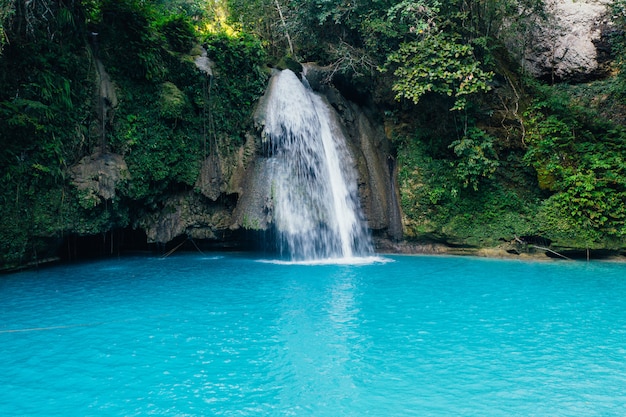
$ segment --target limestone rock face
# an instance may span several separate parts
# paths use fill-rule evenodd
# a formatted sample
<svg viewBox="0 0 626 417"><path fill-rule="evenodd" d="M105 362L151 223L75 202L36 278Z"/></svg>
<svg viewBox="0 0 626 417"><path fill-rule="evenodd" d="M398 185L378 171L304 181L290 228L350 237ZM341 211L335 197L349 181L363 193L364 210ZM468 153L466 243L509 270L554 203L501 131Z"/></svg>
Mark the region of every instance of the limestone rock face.
<svg viewBox="0 0 626 417"><path fill-rule="evenodd" d="M100 60L96 59L95 62L97 90L98 96L96 102L96 113L99 120L100 124L101 147L106 147L105 140L105 132L110 124L112 123L118 105L118 101L115 84L112 81L103 64Z"/></svg>
<svg viewBox="0 0 626 417"><path fill-rule="evenodd" d="M94 206L105 200L110 200L116 197L116 188L120 181L129 179L130 175L125 160L121 155L110 153L97 152L81 159L77 165L73 166L70 170L72 181L76 188L85 192L84 198L92 201Z"/></svg>
<svg viewBox="0 0 626 417"><path fill-rule="evenodd" d="M607 71L603 64L608 58L607 35L611 29L609 11L610 0L546 0L546 19L536 16L532 17L526 34L509 34L508 39L509 49L520 58L522 67L535 77L550 81L583 82L601 77Z"/></svg>
<svg viewBox="0 0 626 417"><path fill-rule="evenodd" d="M271 199L272 187L271 166L267 158L259 156L250 167L247 171L242 187L242 191L234 211L231 228L236 229L241 228L255 230L268 230L273 220L273 204Z"/></svg>
<svg viewBox="0 0 626 417"><path fill-rule="evenodd" d="M145 230L149 243L166 243L181 235L185 235L194 239L217 239L220 231L229 229L231 210L227 205L210 202L196 193L190 192L177 195L170 196L160 211L144 217L138 222L138 226Z"/></svg>
<svg viewBox="0 0 626 417"><path fill-rule="evenodd" d="M213 77L213 69L214 63L208 58L208 54L205 48L201 46L196 46L193 52L198 52L194 58L194 63L199 70L208 76Z"/></svg>
<svg viewBox="0 0 626 417"><path fill-rule="evenodd" d="M220 196L224 194L234 194L241 195L243 191L242 184L246 181L247 171L256 158L256 153L258 145L256 139L251 135L247 135L245 143L239 149L234 152L224 152L216 151L210 154L202 163L200 174L196 182L195 187L199 192L213 201L217 201Z"/></svg>

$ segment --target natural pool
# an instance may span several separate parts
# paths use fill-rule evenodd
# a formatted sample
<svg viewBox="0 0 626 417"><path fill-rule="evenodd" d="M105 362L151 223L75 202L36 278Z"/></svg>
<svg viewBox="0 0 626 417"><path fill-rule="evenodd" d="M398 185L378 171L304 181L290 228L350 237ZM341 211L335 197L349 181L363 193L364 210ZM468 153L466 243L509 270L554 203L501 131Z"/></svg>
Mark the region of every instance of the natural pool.
<svg viewBox="0 0 626 417"><path fill-rule="evenodd" d="M135 257L56 267L0 277L0 409L3 415L71 415L342 416L619 416L626 410L626 265L610 263L526 262L450 257L386 256L361 265L297 265L268 262L246 255L222 254L207 256L184 254L161 258Z"/></svg>

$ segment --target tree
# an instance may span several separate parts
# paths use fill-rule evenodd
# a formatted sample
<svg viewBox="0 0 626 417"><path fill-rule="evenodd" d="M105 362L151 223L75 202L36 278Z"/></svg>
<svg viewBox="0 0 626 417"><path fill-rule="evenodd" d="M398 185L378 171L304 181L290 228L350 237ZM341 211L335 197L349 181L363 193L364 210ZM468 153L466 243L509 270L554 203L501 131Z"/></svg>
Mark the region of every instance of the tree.
<svg viewBox="0 0 626 417"><path fill-rule="evenodd" d="M410 100L417 104L428 91L454 97L453 111L465 108L467 101L467 96L482 91L488 91L488 85L493 73L482 70L480 62L475 59L472 46L460 42L461 38L441 31L401 45L398 51L388 57L387 68L392 67L396 80L393 85L393 90L397 93L395 98L402 98Z"/></svg>
<svg viewBox="0 0 626 417"><path fill-rule="evenodd" d="M478 191L478 185L482 179L492 177L499 165L494 147L495 138L476 128L472 128L460 139L455 141L450 145L459 159L453 163L456 175L463 185L464 189L471 185L473 191Z"/></svg>
<svg viewBox="0 0 626 417"><path fill-rule="evenodd" d="M9 41L6 29L6 27L10 25L12 17L15 12L15 7L14 0L0 0L0 54L1 56L4 45Z"/></svg>

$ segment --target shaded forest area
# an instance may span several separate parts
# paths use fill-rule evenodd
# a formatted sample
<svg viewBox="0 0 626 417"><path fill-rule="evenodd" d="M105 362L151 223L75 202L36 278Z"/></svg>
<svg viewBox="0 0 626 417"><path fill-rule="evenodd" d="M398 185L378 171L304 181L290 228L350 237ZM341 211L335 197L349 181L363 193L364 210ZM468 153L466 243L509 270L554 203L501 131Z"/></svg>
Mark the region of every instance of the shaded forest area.
<svg viewBox="0 0 626 417"><path fill-rule="evenodd" d="M326 68L324 82L333 85L349 99L377 109L396 157L405 238L407 242L437 242L452 246L483 248L515 243L515 251L537 245L559 251L623 251L626 246L626 86L625 55L626 1L616 0L609 6L611 23L606 70L576 84L553 77L535 78L519 63L527 37L537 21L549 22L551 4L542 0L416 1L230 0L218 1L196 0L153 1L131 0L0 0L0 214L0 264L7 268L78 251L75 241L87 238L103 252L146 246L142 230L146 217L166 209L165 196L196 189L203 161L216 151L221 155L239 152L252 130L252 112L265 87L272 67L298 69L301 62L315 62ZM76 184L77 168L85 158L94 158L116 173L115 187L97 191ZM212 63L210 75L200 72L195 61L205 53ZM233 205L232 196L222 196L221 205ZM105 91L110 77L113 92ZM122 162L109 155L123 155Z"/></svg>

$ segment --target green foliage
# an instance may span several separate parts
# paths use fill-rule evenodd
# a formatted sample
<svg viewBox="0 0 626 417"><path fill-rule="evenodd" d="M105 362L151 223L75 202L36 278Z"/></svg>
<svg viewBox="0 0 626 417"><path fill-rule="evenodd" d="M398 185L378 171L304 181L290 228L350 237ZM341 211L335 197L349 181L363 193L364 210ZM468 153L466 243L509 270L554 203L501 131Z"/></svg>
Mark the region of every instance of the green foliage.
<svg viewBox="0 0 626 417"><path fill-rule="evenodd" d="M375 91L378 83L386 87L390 79L397 97L416 103L428 92L454 97L453 109L466 108L468 98L473 99L478 93L488 90L492 74L486 67L496 62L490 50L498 44L494 37L504 26L508 16L528 10L539 10L535 5L541 0L525 0L521 2L510 0L484 0L473 2L458 0L447 2L436 0L377 0L332 2L323 0L290 1L260 0L246 2L232 0L227 3L238 20L246 23L275 48L278 61L287 49L285 41L288 34L294 45L296 59L303 61L314 61L331 67L333 74L340 74L350 80L356 77L361 88ZM385 74L376 74L377 67L386 70Z"/></svg>
<svg viewBox="0 0 626 417"><path fill-rule="evenodd" d="M484 27L504 18L495 1L483 1L480 8L463 1L441 2L437 0L369 1L358 2L348 1L332 2L319 0L293 1L280 1L280 16L270 0L254 2L254 6L246 6L234 0L228 4L250 22L265 21L266 25L258 28L258 32L273 44L289 35L295 45L296 58L303 61L314 61L331 66L333 74L368 79L362 86L370 85L372 91L372 81L376 82L376 67L388 72L383 77L391 76L396 98L406 99L416 103L428 92L454 97L453 109L464 109L468 98L489 89L489 83L493 74L486 69L481 59L493 61L489 56L490 34ZM278 27L287 34L264 30Z"/></svg>
<svg viewBox="0 0 626 417"><path fill-rule="evenodd" d="M434 159L428 155L424 146L415 140L402 141L398 154L398 179L406 233L409 238L425 237L459 245L494 246L504 241L511 241L516 236L531 235L537 232L535 219L538 208L539 195L533 191L533 184L531 179L525 175L525 170L516 154L510 154L508 158L500 163L501 169L506 168L497 181L484 180L480 193L465 188L459 183L458 174L450 168L450 161L445 159ZM481 137L485 134L475 133Z"/></svg>
<svg viewBox="0 0 626 417"><path fill-rule="evenodd" d="M166 82L161 85L159 104L159 110L160 116L166 119L181 119L188 109L189 107L187 98L183 92L174 84L170 82Z"/></svg>
<svg viewBox="0 0 626 417"><path fill-rule="evenodd" d="M154 0L155 6L166 16L187 16L195 20L200 20L206 17L207 9L217 1L215 0Z"/></svg>
<svg viewBox="0 0 626 417"><path fill-rule="evenodd" d="M467 101L467 96L482 91L488 91L488 84L493 74L482 70L479 62L474 58L472 45L461 43L460 37L441 32L409 43L403 43L398 51L388 57L387 67L395 67L393 73L397 77L392 89L397 92L396 99L404 98L417 103L428 91L449 96L456 98L452 110L460 110L466 107Z"/></svg>
<svg viewBox="0 0 626 417"><path fill-rule="evenodd" d="M6 226L0 228L0 264L19 264L44 255L41 249L69 234L97 234L131 225L144 213L160 209L167 194L193 189L202 160L214 145L233 150L242 140L254 102L262 94L267 76L260 68L265 57L260 42L244 35L232 40L220 36L206 40L217 65L213 82L195 67L192 57L185 54L197 38L189 18L167 12L165 6L139 0L71 2L73 8L57 7L57 3L46 0L35 4L49 6L56 16L30 20L34 25L26 31L17 31L25 16L14 16L14 31L7 36L14 42L6 44L0 59L0 157L3 169L0 173L0 213ZM130 176L116 184L116 198L105 200L93 190L78 191L73 184L69 168L86 155L93 153L103 142L107 150L124 155ZM114 81L118 102L103 124L101 114L94 112L95 82L94 57L99 58Z"/></svg>
<svg viewBox="0 0 626 417"><path fill-rule="evenodd" d="M208 108L216 130L214 136L219 137L226 135L232 140L230 146L240 146L243 142L245 133L250 126L253 107L265 90L268 74L261 69L265 59L265 52L259 40L249 35L243 34L236 37L231 37L225 34L209 35L205 41L208 55L215 64L214 69L215 77L206 98L207 103L204 103Z"/></svg>
<svg viewBox="0 0 626 417"><path fill-rule="evenodd" d="M3 46L7 43L8 39L6 27L10 25L11 19L15 12L15 4L13 0L0 0L0 55L2 54Z"/></svg>
<svg viewBox="0 0 626 417"><path fill-rule="evenodd" d="M613 21L615 29L611 33L611 42L615 60L615 64L619 71L618 76L622 84L622 95L626 94L626 0L614 0L610 3Z"/></svg>
<svg viewBox="0 0 626 417"><path fill-rule="evenodd" d="M598 121L595 114L587 110L570 105L566 97L551 89L547 100L537 102L526 112L528 150L525 160L537 170L540 185L554 192L553 196L544 203L543 212L551 233L563 234L565 230L571 232L570 239L578 238L590 247L604 237L622 238L626 236L626 135L625 127Z"/></svg>
<svg viewBox="0 0 626 417"><path fill-rule="evenodd" d="M0 146L3 150L0 154L1 177L0 182L0 215L3 220L0 235L0 263L17 264L28 261L34 256L47 256L42 251L44 244L59 238L67 226L68 195L67 191L68 167L77 161L87 144L86 135L92 108L93 86L89 65L90 58L84 38L76 34L84 32L84 24L81 18L83 11L80 2L63 2L39 1L18 9L11 15L10 24L4 27L7 42L0 56Z"/></svg>
<svg viewBox="0 0 626 417"><path fill-rule="evenodd" d="M202 89L202 75L195 72L195 77L187 80L187 85L176 86L172 81L160 84L150 83L133 83L126 79L118 96L120 103L116 111L116 118L108 138L111 151L125 156L130 176L130 180L119 191L122 201L132 205L136 210L136 216L145 209L156 209L168 192L192 187L199 172L199 166L204 154L204 143L201 113L192 107L191 100L185 92L190 87Z"/></svg>
<svg viewBox="0 0 626 417"><path fill-rule="evenodd" d="M164 35L173 51L181 53L186 53L192 48L196 38L195 30L190 20L186 16L180 15L168 16L163 22L159 23L159 29Z"/></svg>
<svg viewBox="0 0 626 417"><path fill-rule="evenodd" d="M229 19L230 23L240 28L244 31L253 34L260 39L270 40L272 37L271 32L272 30L270 21L274 18L278 18L278 12L275 6L271 0L225 0L224 2L229 14Z"/></svg>
<svg viewBox="0 0 626 417"><path fill-rule="evenodd" d="M142 215L161 208L169 193L192 189L199 174L200 164L209 152L227 152L236 150L251 122L252 106L264 91L267 75L259 69L265 56L259 41L247 35L235 37L219 34L206 36L203 42L213 63L213 77L202 73L194 66L192 58L184 55L160 53L167 81L155 79L139 81L132 74L120 73L115 81L120 86L118 94L119 104L109 140L111 150L124 155L131 178L119 191L121 202L131 210L131 223ZM172 30L168 25L150 24L156 30ZM164 39L169 35L157 32L152 36ZM101 46L108 49L108 43Z"/></svg>
<svg viewBox="0 0 626 417"><path fill-rule="evenodd" d="M476 128L471 128L463 138L455 141L450 145L459 159L453 163L455 174L461 181L465 188L471 185L473 191L478 191L479 182L483 179L492 177L499 165L494 147L495 138Z"/></svg>
<svg viewBox="0 0 626 417"><path fill-rule="evenodd" d="M167 76L167 69L164 60L166 52L163 46L166 42L164 35L155 28L157 19L156 10L150 7L149 3L138 0L103 0L100 6L100 15L96 31L97 35L95 42L100 46L99 51L107 66L113 74L122 77L129 77L136 80L161 81Z"/></svg>
<svg viewBox="0 0 626 417"><path fill-rule="evenodd" d="M136 142L135 146L131 147L126 158L131 177L129 188L125 194L129 197L139 202L143 201L150 204L162 197L166 190L182 185L192 187L198 175L201 155L200 144L193 141L192 137L185 136L183 132L173 132L162 125L152 126L149 129L147 125L143 129L139 129L144 133L134 138Z"/></svg>
<svg viewBox="0 0 626 417"><path fill-rule="evenodd" d="M403 141L398 151L398 180L400 189L401 205L409 231L409 235L427 231L430 227L435 231L438 217L442 215L442 208L447 206L452 201L456 200L459 190L457 183L451 175L448 161L433 158L427 155L423 146L418 141L412 140ZM443 218L447 214L443 213Z"/></svg>

